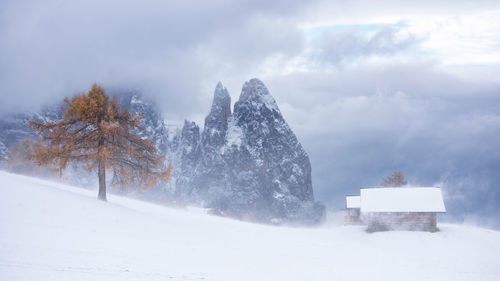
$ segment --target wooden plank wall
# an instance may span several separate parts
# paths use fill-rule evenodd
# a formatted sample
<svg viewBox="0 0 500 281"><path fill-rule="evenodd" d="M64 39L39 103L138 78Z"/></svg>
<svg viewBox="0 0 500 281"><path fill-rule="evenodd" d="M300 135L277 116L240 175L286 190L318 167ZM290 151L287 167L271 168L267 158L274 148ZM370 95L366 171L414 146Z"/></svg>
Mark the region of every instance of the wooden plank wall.
<svg viewBox="0 0 500 281"><path fill-rule="evenodd" d="M417 226L428 227L436 227L437 223L436 218L436 213L419 212L411 213L398 213L375 213L365 214L364 219L368 225L389 226L412 226L419 227Z"/></svg>

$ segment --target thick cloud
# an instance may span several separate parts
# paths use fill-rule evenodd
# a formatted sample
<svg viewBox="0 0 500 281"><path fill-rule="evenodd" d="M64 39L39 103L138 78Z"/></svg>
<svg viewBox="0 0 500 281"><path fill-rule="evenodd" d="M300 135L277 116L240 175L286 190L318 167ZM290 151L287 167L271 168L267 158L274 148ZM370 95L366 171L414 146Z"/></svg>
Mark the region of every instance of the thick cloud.
<svg viewBox="0 0 500 281"><path fill-rule="evenodd" d="M202 91L208 95L206 83L212 87L221 77L214 77L220 74L233 73L235 69L247 69L239 73L252 72L256 65L270 56L294 54L301 51L301 37L294 24L287 24L285 17L291 15L300 8L300 4L260 1L250 2L218 1L202 4L198 1L173 2L169 1L31 1L15 1L1 3L0 84L3 101L0 107L1 112L6 112L14 108L35 106L50 99L83 91L96 81L108 87L127 87L138 88L147 94L154 96L165 110L176 116L193 115L207 106L209 99L199 101Z"/></svg>
<svg viewBox="0 0 500 281"><path fill-rule="evenodd" d="M350 26L323 31L315 43L316 48L312 50L312 57L321 64L330 64L337 65L346 62L352 62L364 57L375 55L384 56L388 56L407 51L418 44L423 40L408 32L404 32L400 27L388 25L381 25L375 32L371 31L370 32L359 30L365 28L364 26Z"/></svg>

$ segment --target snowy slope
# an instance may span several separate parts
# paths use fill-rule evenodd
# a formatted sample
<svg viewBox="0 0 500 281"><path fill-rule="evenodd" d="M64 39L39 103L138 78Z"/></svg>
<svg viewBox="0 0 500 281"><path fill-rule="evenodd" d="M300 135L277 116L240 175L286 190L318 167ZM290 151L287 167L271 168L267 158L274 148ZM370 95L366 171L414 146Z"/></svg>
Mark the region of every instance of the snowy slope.
<svg viewBox="0 0 500 281"><path fill-rule="evenodd" d="M0 171L0 280L232 280L468 280L500 280L500 232L466 226L440 225L442 231L437 233L409 232L391 232L368 234L359 227L325 226L316 228L298 228L276 227L254 224L207 215L198 210L176 210L147 203L110 195L108 204L98 201L95 192Z"/></svg>

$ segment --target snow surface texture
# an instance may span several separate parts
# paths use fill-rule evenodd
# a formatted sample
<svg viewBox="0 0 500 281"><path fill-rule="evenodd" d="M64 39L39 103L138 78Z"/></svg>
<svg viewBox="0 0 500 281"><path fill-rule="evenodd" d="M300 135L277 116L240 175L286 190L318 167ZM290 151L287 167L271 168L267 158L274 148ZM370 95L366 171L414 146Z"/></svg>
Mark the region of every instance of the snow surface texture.
<svg viewBox="0 0 500 281"><path fill-rule="evenodd" d="M500 275L500 232L467 226L441 225L438 233L398 231L367 234L362 227L327 225L315 228L299 228L277 227L248 223L204 214L202 209L179 210L111 195L107 204L96 199L96 192L0 171L0 280L76 281L81 280L218 280L222 281L329 280L389 281L394 280L440 280L497 280Z"/></svg>
<svg viewBox="0 0 500 281"><path fill-rule="evenodd" d="M360 193L361 213L373 212L446 212L441 191L441 189L437 187L391 187L381 188L361 188Z"/></svg>

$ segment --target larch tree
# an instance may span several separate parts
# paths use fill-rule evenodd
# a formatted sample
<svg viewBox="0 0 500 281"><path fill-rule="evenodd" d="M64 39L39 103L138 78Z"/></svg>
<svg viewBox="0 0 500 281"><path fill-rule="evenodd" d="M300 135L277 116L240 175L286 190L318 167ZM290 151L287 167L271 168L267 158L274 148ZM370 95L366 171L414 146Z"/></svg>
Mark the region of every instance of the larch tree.
<svg viewBox="0 0 500 281"><path fill-rule="evenodd" d="M112 171L114 176L111 183L118 185L129 185L136 184L147 189L168 180L172 169L171 165L163 169L164 157L158 154L156 149L147 138L142 138L136 133L142 129L139 124L142 115L132 116L128 109L121 109L116 98L110 99L101 86L94 84L88 93L83 93L70 99L65 98L63 107L64 113L62 120L55 122L46 122L33 119L28 122L32 128L39 134L44 145L39 147L33 152L32 159L39 165L47 164L58 167L61 172L71 163L85 168L89 171L97 170L99 185L98 199L106 201L106 170Z"/></svg>
<svg viewBox="0 0 500 281"><path fill-rule="evenodd" d="M396 171L390 176L384 179L383 180L381 185L385 187L401 187L407 185L408 183L405 178L402 172L400 171Z"/></svg>

